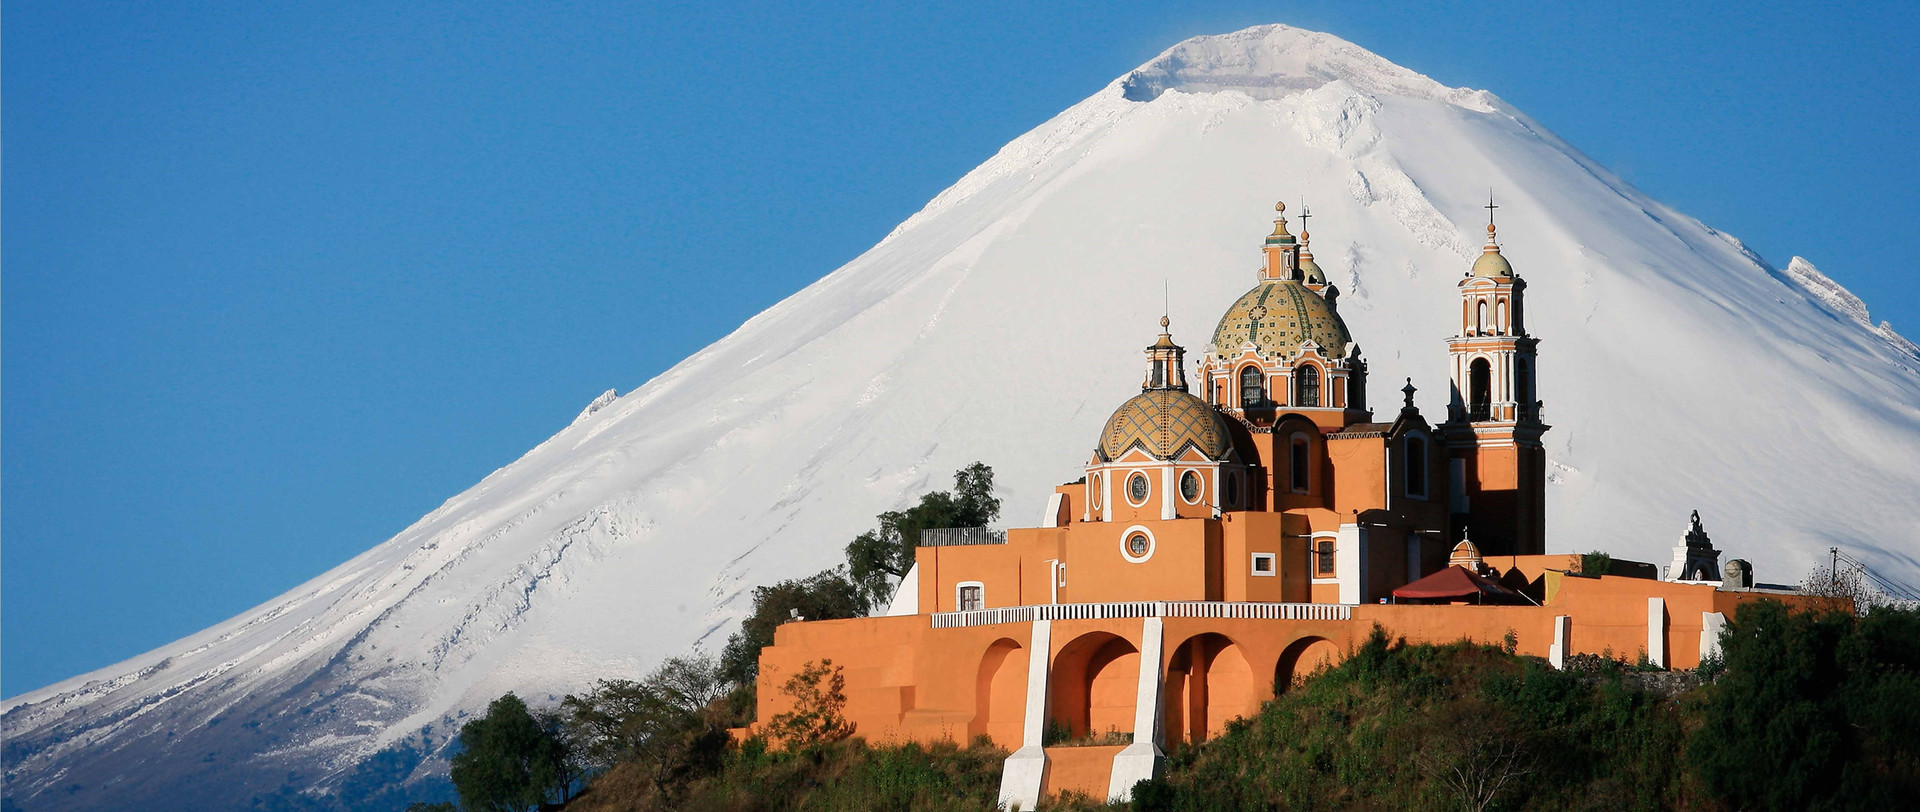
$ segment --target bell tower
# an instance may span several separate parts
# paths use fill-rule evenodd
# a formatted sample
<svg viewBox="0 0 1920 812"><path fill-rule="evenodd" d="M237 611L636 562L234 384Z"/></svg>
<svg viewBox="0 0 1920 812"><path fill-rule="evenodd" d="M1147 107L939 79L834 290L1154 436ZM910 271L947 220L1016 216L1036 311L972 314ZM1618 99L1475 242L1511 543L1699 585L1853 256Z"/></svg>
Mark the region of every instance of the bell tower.
<svg viewBox="0 0 1920 812"><path fill-rule="evenodd" d="M1544 509L1545 459L1541 437L1549 427L1540 420L1540 402L1535 395L1535 359L1538 340L1526 332L1524 300L1525 284L1501 253L1492 213L1498 208L1489 197L1487 239L1481 255L1459 284L1461 328L1448 342L1452 383L1447 422L1441 427L1446 434L1450 460L1450 508L1453 538L1460 538L1468 526L1483 553L1491 555L1544 554Z"/></svg>

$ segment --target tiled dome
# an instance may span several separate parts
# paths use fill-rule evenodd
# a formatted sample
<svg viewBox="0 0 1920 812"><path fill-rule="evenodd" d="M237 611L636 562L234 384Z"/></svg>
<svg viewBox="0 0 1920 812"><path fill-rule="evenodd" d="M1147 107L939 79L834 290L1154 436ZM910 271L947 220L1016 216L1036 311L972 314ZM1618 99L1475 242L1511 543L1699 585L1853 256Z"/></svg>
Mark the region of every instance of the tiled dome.
<svg viewBox="0 0 1920 812"><path fill-rule="evenodd" d="M1343 357L1351 340L1346 326L1337 313L1320 294L1313 292L1297 281L1277 280L1262 282L1237 300L1222 316L1212 339L1215 350L1224 355L1236 355L1241 345L1251 340L1262 354L1275 357L1291 357L1308 339L1316 342L1329 357Z"/></svg>
<svg viewBox="0 0 1920 812"><path fill-rule="evenodd" d="M1104 460L1116 459L1136 444L1156 459L1171 459L1190 443L1211 460L1224 460L1230 445L1227 427L1217 412L1200 398L1179 389L1150 389L1126 401L1108 420L1098 446L1099 455Z"/></svg>

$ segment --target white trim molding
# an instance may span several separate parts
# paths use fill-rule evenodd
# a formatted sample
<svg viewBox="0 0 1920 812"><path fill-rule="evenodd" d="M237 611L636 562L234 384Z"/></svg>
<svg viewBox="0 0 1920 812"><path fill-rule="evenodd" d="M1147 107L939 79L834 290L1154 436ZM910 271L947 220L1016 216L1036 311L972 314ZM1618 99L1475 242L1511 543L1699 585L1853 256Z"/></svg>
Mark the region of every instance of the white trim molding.
<svg viewBox="0 0 1920 812"><path fill-rule="evenodd" d="M1151 559L1157 548L1157 542L1151 530L1142 525L1134 525L1127 528L1119 537L1119 546L1120 552L1124 559L1131 563L1140 564ZM1147 549L1144 554L1136 557L1129 548L1129 541L1136 533L1144 535L1147 540Z"/></svg>

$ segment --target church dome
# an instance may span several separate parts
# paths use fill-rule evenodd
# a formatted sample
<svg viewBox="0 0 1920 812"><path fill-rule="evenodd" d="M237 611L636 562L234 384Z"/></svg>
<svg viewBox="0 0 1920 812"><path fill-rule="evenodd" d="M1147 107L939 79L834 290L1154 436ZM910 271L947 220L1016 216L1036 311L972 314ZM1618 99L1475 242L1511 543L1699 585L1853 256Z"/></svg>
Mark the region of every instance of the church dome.
<svg viewBox="0 0 1920 812"><path fill-rule="evenodd" d="M1472 275L1476 277L1490 277L1513 276L1512 269L1508 261L1498 252L1487 252L1477 259L1472 267Z"/></svg>
<svg viewBox="0 0 1920 812"><path fill-rule="evenodd" d="M1215 350L1224 355L1235 355L1242 344L1252 341L1263 356L1290 357L1308 340L1315 342L1328 357L1342 357L1352 341L1346 325L1324 297L1291 280L1269 280L1260 283L1237 300L1221 317L1212 340Z"/></svg>
<svg viewBox="0 0 1920 812"><path fill-rule="evenodd" d="M1491 223L1487 226L1488 234L1488 241L1481 256L1473 264L1470 275L1476 277L1513 277L1513 271L1509 263L1500 253L1495 238L1495 226Z"/></svg>
<svg viewBox="0 0 1920 812"><path fill-rule="evenodd" d="M1171 459L1190 443L1209 459L1219 460L1225 457L1231 443L1227 427L1218 413L1201 398L1179 389L1148 389L1124 402L1107 421L1097 448L1100 459L1108 461L1118 458L1136 444L1156 459Z"/></svg>

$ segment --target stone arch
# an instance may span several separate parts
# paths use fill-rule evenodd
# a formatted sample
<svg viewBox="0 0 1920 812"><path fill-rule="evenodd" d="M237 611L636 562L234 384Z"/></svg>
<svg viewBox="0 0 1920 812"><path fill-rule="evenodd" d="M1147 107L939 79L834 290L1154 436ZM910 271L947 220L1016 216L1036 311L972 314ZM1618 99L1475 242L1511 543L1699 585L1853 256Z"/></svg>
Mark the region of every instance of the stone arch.
<svg viewBox="0 0 1920 812"><path fill-rule="evenodd" d="M1164 682L1164 730L1167 744L1198 743L1221 734L1232 719L1254 715L1264 697L1256 684L1252 670L1241 647L1225 635L1209 632L1190 637L1173 650Z"/></svg>
<svg viewBox="0 0 1920 812"><path fill-rule="evenodd" d="M1028 668L1028 657L1025 648L1010 638L1001 638L990 644L981 657L976 677L975 692L975 716L968 726L968 739L986 734L1002 746L1017 747L1021 739L1025 707L1025 685Z"/></svg>
<svg viewBox="0 0 1920 812"><path fill-rule="evenodd" d="M1325 668L1339 663L1341 651L1331 640L1316 636L1307 636L1294 641L1282 653L1275 668L1274 683L1276 694L1289 690L1297 681Z"/></svg>
<svg viewBox="0 0 1920 812"><path fill-rule="evenodd" d="M1069 735L1077 739L1105 733L1111 730L1131 733L1138 685L1140 655L1136 646L1124 638L1108 632L1089 632L1067 643L1056 656L1051 672L1051 723L1065 727Z"/></svg>

